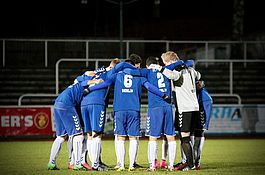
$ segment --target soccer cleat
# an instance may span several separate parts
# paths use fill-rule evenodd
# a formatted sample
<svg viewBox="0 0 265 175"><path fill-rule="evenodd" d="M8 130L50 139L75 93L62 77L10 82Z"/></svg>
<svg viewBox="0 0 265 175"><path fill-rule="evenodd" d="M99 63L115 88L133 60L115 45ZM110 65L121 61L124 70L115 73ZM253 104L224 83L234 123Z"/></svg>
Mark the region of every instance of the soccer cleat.
<svg viewBox="0 0 265 175"><path fill-rule="evenodd" d="M133 165L134 168L142 168L144 167L140 165L135 162Z"/></svg>
<svg viewBox="0 0 265 175"><path fill-rule="evenodd" d="M74 164L72 164L68 163L68 169L73 169L74 168Z"/></svg>
<svg viewBox="0 0 265 175"><path fill-rule="evenodd" d="M110 168L111 167L102 162L99 162L99 166L106 168Z"/></svg>
<svg viewBox="0 0 265 175"><path fill-rule="evenodd" d="M118 172L125 171L125 168L123 167L121 167L117 169Z"/></svg>
<svg viewBox="0 0 265 175"><path fill-rule="evenodd" d="M81 170L88 170L80 164L78 165L74 165L73 171L74 170L78 170L76 171Z"/></svg>
<svg viewBox="0 0 265 175"><path fill-rule="evenodd" d="M115 169L119 169L120 167L120 165L118 164L113 168Z"/></svg>
<svg viewBox="0 0 265 175"><path fill-rule="evenodd" d="M97 171L108 171L108 169L106 168L104 168L100 166L99 166L96 168L92 167L92 170Z"/></svg>
<svg viewBox="0 0 265 175"><path fill-rule="evenodd" d="M130 172L135 171L135 167L129 167L128 170Z"/></svg>
<svg viewBox="0 0 265 175"><path fill-rule="evenodd" d="M157 169L153 167L149 167L151 168L146 169L146 171L151 172L158 170Z"/></svg>
<svg viewBox="0 0 265 175"><path fill-rule="evenodd" d="M54 164L48 163L47 168L48 166L48 170L59 170L59 168Z"/></svg>
<svg viewBox="0 0 265 175"><path fill-rule="evenodd" d="M201 169L200 164L196 165L195 166L195 170L200 170Z"/></svg>
<svg viewBox="0 0 265 175"><path fill-rule="evenodd" d="M167 168L166 160L164 160L162 159L160 163L160 168L162 169L163 168Z"/></svg>
<svg viewBox="0 0 265 175"><path fill-rule="evenodd" d="M184 171L195 170L195 166L191 167L190 167L187 165L186 167L181 170Z"/></svg>
<svg viewBox="0 0 265 175"><path fill-rule="evenodd" d="M167 171L174 171L174 167L172 166L168 166Z"/></svg>
<svg viewBox="0 0 265 175"><path fill-rule="evenodd" d="M82 166L88 170L92 170L92 168L89 164L85 162L86 163L82 163Z"/></svg>
<svg viewBox="0 0 265 175"><path fill-rule="evenodd" d="M154 168L158 169L157 168L159 167L158 162L157 158L156 160L155 158L155 164Z"/></svg>
<svg viewBox="0 0 265 175"><path fill-rule="evenodd" d="M185 163L179 163L175 165L174 166L174 170L181 170L187 166L187 164Z"/></svg>

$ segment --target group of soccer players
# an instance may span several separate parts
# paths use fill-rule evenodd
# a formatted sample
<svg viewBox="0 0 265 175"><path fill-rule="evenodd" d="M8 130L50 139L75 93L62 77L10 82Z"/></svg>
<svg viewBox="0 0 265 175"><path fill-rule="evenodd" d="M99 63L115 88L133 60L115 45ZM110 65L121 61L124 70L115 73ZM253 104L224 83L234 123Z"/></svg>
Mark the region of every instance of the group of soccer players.
<svg viewBox="0 0 265 175"><path fill-rule="evenodd" d="M162 60L165 65L164 67L160 66L158 57L151 57L147 58L146 63L147 68L140 69L141 59L137 54L131 54L125 61L120 63L119 59L114 59L107 68L98 69L94 71L88 71L81 76L77 77L74 84L65 89L55 100L54 109L54 115L56 126L56 138L52 146L48 169L53 170L58 169L56 165L56 160L63 142L68 134L68 150L70 161L67 168L77 170L84 169L102 171L106 170L106 166L100 161L101 147L101 139L104 131L105 115L110 87L114 86L114 99L113 103L114 119L115 148L117 159L117 171L124 171L125 167L124 163L125 157L125 142L127 135L129 138L129 166L128 171L133 171L136 167L136 159L138 148L140 133L140 113L142 86L148 90L148 115L146 121L146 134L149 138L148 149L148 156L149 166L148 171L155 171L158 167L163 168L167 168L169 171L178 170L188 171L186 170L200 169L200 158L204 141L204 129L208 129L212 103L212 100L205 88L200 73L193 68L194 62L190 60L184 62L180 60L175 52L169 51L161 55ZM176 150L175 134L179 130L181 143L182 157L182 162L178 164L174 165ZM162 159L159 166L157 158L157 139L162 135L164 139L162 146ZM91 162L91 166L87 164L86 159L86 152ZM81 116L77 114L78 107L81 111ZM166 160L168 152L168 164L166 167Z"/></svg>

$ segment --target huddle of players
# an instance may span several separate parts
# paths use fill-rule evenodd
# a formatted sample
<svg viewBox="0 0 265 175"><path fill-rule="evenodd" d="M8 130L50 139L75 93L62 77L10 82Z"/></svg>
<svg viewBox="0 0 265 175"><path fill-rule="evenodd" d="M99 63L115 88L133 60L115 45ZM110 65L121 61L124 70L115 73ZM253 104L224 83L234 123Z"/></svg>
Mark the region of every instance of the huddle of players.
<svg viewBox="0 0 265 175"><path fill-rule="evenodd" d="M129 136L130 143L129 152L130 165L128 171L134 171L137 153L140 133L140 101L143 85L148 91L148 115L146 123L146 134L149 138L148 149L149 171L155 171L157 167L157 139L163 134L166 138L168 149L163 148L165 153L168 151L168 170L173 171L176 152L175 130L180 131L181 146L184 153L182 163L175 166L175 170L191 170L200 167L200 156L204 140L203 131L205 124L209 123L209 116L210 109L205 111L204 104L208 100L211 108L211 98L206 99L204 94L200 96L205 98L201 99L202 105L199 106L196 90L196 86L195 82L200 79L200 73L196 71L192 68L193 63L189 61L185 63L179 59L176 53L169 51L161 55L161 57L166 67L160 67L158 58L153 57L149 57L146 62L147 68L140 69L141 59L138 55L133 54L124 62L118 64L118 60L111 62L110 66L95 73L91 72L87 72L82 76L78 77L76 83L70 86L56 99L54 110L56 125L56 131L57 137L53 143L48 169L57 169L55 161L58 154L65 135L68 134L72 141L73 149L69 151L71 154L73 169L82 169L105 170L100 164L101 139L104 128L106 105L105 99L110 86L114 84L114 100L113 105L115 124L114 132L116 136L115 143L117 162L117 171L121 171L125 170L124 164L125 152L125 148L124 144L126 136ZM84 131L82 131L81 124L75 108L81 100L81 108L82 118L84 122ZM92 169L85 161L85 150L87 150L92 165ZM175 125L174 124L174 113L172 107L172 100L172 96L176 108ZM196 138L192 146L190 134L193 130ZM68 98L72 100L75 99L76 103L68 104L63 101ZM204 91L207 97L210 97L202 85L198 92ZM87 138L85 142L82 132L88 133ZM63 94L71 88L73 93L68 93L68 96ZM165 163L165 155L160 165L162 167ZM201 85L202 81L198 81L197 85ZM88 146L81 146L86 142ZM63 126L56 124L61 122ZM59 98L61 95L65 98Z"/></svg>

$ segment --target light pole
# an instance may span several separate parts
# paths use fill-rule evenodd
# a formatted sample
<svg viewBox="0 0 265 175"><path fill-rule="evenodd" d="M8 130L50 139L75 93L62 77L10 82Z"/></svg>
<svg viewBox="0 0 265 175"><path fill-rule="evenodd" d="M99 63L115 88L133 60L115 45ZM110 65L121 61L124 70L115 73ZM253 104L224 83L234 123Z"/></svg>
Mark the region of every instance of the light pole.
<svg viewBox="0 0 265 175"><path fill-rule="evenodd" d="M118 5L119 5L119 31L120 29L119 33L120 47L120 59L124 58L123 57L123 6L129 4L133 3L134 2L139 1L137 0L132 0L128 1L120 0L116 0L119 2L117 2L114 0L104 0L106 1L113 4Z"/></svg>

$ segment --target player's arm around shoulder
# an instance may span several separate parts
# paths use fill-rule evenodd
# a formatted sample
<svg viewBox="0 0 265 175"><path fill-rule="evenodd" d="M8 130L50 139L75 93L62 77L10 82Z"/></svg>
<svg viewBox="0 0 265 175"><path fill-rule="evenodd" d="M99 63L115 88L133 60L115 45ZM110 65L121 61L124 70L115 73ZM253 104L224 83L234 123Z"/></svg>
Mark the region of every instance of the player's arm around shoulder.
<svg viewBox="0 0 265 175"><path fill-rule="evenodd" d="M167 77L169 79L174 80L178 80L181 76L181 72L179 71L173 70L173 71L166 68L160 71L163 71L161 73Z"/></svg>

